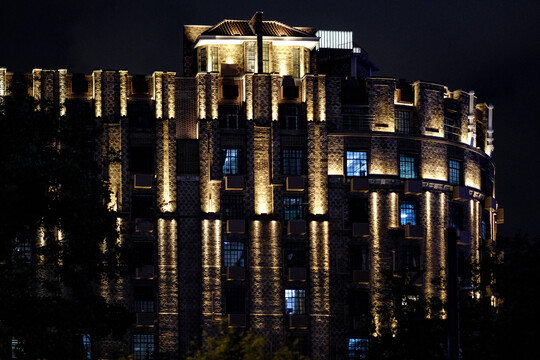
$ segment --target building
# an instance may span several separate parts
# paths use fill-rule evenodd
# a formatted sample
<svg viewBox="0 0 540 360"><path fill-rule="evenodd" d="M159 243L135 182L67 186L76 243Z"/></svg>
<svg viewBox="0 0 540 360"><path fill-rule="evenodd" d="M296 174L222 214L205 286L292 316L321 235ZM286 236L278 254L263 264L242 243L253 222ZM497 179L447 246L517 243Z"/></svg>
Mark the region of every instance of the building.
<svg viewBox="0 0 540 360"><path fill-rule="evenodd" d="M458 245L463 256L478 259L480 243L494 242L502 214L495 199L492 114L493 106L479 102L473 92L453 91L443 85L370 76L376 68L352 41L352 34L293 27L274 21L263 21L259 12L250 20L224 20L213 26L184 26L184 75L158 71L150 76L98 70L89 75L71 74L64 70L33 70L33 96L63 103L69 98L81 104L104 123L102 157L119 153L123 156L105 166L114 196L111 205L120 211L127 230L121 238L138 254L138 267L122 285L102 289L110 301L123 301L137 316L126 346L140 360L149 351L167 358L182 357L203 332L214 333L217 322L225 318L231 326L246 328L268 340L270 352L297 338L302 349L314 359L360 357L369 339L365 319L370 317L378 328L376 307L383 270L407 269L423 293L435 295L431 280L443 275L449 228L460 229ZM92 344L94 355L107 359L112 342ZM12 74L0 68L0 95L4 97Z"/></svg>

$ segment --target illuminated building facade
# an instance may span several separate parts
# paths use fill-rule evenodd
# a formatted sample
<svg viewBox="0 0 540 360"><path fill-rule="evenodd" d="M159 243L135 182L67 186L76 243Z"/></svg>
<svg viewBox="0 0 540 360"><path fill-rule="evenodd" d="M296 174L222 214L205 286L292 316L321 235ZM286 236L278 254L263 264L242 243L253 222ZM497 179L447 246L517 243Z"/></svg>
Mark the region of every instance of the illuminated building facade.
<svg viewBox="0 0 540 360"><path fill-rule="evenodd" d="M246 328L265 338L271 352L298 338L300 348L314 359L360 358L371 336L365 319L372 319L378 328L376 309L383 270L408 269L423 293L445 297L445 292L432 287L432 280L444 274L448 228L458 229L460 254L478 259L480 243L494 242L502 214L495 200L492 107L478 101L473 92L453 91L442 85L369 76L376 68L353 42L351 33L293 27L274 21L263 21L259 12L250 20L225 20L214 26L184 26L184 76L159 71L150 76L130 74L126 71L94 71L91 75L71 74L64 70L34 70L32 95L64 103L68 98L85 107L104 124L102 151L104 173L110 178L113 208L120 210L126 230L121 238L135 251L137 264L131 276L112 287L104 284L102 292L112 300L124 301L137 316L125 348L139 359L148 351L167 358L183 357L203 332L214 333L220 320L227 320L230 326ZM115 343L93 344L95 355L107 359ZM12 74L0 68L0 95L4 96Z"/></svg>

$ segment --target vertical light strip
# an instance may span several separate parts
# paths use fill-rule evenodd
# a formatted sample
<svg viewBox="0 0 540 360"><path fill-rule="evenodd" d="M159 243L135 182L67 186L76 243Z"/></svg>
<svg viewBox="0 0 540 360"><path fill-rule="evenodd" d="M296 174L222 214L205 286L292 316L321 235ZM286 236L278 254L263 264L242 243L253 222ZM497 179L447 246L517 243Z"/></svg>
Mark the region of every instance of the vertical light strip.
<svg viewBox="0 0 540 360"><path fill-rule="evenodd" d="M32 73L33 85L33 95L32 95L36 101L40 101L41 99L41 95L42 91L41 86L41 79L42 69L33 69ZM38 108L39 110L39 106L38 104Z"/></svg>
<svg viewBox="0 0 540 360"><path fill-rule="evenodd" d="M120 115L123 117L127 116L127 74L128 72L124 70L120 70L119 72L120 78Z"/></svg>
<svg viewBox="0 0 540 360"><path fill-rule="evenodd" d="M263 239L263 227L261 221L256 220L252 222L252 230L251 234L249 266L251 275L251 291L250 295L251 299L250 309L251 314L256 314L254 317L260 316L266 313L265 305L267 298L270 294L265 294L264 290L268 280L263 277L266 275L263 270L264 261L263 252L263 247L265 242ZM254 318L252 322L254 330L258 332L264 331L264 320Z"/></svg>
<svg viewBox="0 0 540 360"><path fill-rule="evenodd" d="M60 116L65 116L66 114L66 108L65 103L67 96L67 87L66 80L67 70L65 69L60 69L58 70L59 76L59 94Z"/></svg>
<svg viewBox="0 0 540 360"><path fill-rule="evenodd" d="M278 119L278 113L279 95L281 87L281 77L277 74L272 74L271 77L271 103L272 117L272 121L277 121Z"/></svg>
<svg viewBox="0 0 540 360"><path fill-rule="evenodd" d="M246 116L247 120L253 120L253 76L254 75L250 74L244 76L244 88L245 94L246 112Z"/></svg>
<svg viewBox="0 0 540 360"><path fill-rule="evenodd" d="M95 116L99 118L102 116L102 86L101 88L102 80L102 70L95 70L92 75L93 77L93 96L95 104Z"/></svg>
<svg viewBox="0 0 540 360"><path fill-rule="evenodd" d="M198 113L198 118L201 119L206 119L206 75L202 73L198 73L196 76L197 86L197 91Z"/></svg>
<svg viewBox="0 0 540 360"><path fill-rule="evenodd" d="M255 213L259 215L262 214L269 214L273 213L272 202L273 193L269 182L270 178L270 161L269 156L270 134L270 128L264 127L254 127L254 155L254 179Z"/></svg>
<svg viewBox="0 0 540 360"><path fill-rule="evenodd" d="M154 72L153 74L154 86L154 95L153 97L155 101L155 115L157 119L161 119L163 116L163 87L162 89L163 81L163 73L161 72Z"/></svg>
<svg viewBox="0 0 540 360"><path fill-rule="evenodd" d="M439 264L440 262L439 269L441 280L440 298L444 303L446 300L446 290L445 288L446 280L444 268L446 267L446 245L445 230L447 227L446 221L447 217L446 200L446 195L443 191L439 194L440 198L440 207L439 211L440 221L440 226L438 226L439 232L439 257L440 255Z"/></svg>
<svg viewBox="0 0 540 360"><path fill-rule="evenodd" d="M217 119L218 117L218 101L219 97L218 94L219 88L219 84L218 80L219 74L217 73L212 73L210 74L211 80L211 103L212 119Z"/></svg>
<svg viewBox="0 0 540 360"><path fill-rule="evenodd" d="M312 75L306 75L304 78L305 93L306 113L307 117L307 121L313 121L314 119L314 100L313 96L314 92L314 79Z"/></svg>
<svg viewBox="0 0 540 360"><path fill-rule="evenodd" d="M7 91L7 84L6 75L7 69L5 68L0 68L0 96L5 96Z"/></svg>
<svg viewBox="0 0 540 360"><path fill-rule="evenodd" d="M375 334L379 334L381 325L380 321L379 312L382 305L381 270L380 238L380 218L377 192L372 192L370 198L371 202L370 206L371 212L371 222L370 226L371 238L371 247L372 261L370 262L371 266L370 283L372 303L372 311L375 328Z"/></svg>
<svg viewBox="0 0 540 360"><path fill-rule="evenodd" d="M391 228L395 228L399 226L398 213L398 196L395 192L391 192L390 195L390 206L389 223L389 227Z"/></svg>
<svg viewBox="0 0 540 360"><path fill-rule="evenodd" d="M318 75L317 80L318 78L318 116L320 121L326 121L326 79L325 75Z"/></svg>
<svg viewBox="0 0 540 360"><path fill-rule="evenodd" d="M167 91L168 113L168 118L171 119L176 118L175 105L175 91L176 87L175 84L176 82L175 77L176 73L174 72L169 72L165 75L167 75Z"/></svg>
<svg viewBox="0 0 540 360"><path fill-rule="evenodd" d="M434 253L432 234L432 219L431 198L431 194L428 190L425 193L425 222L426 234L425 238L426 256L426 280L425 278L426 294L428 296L434 296L433 284L433 280L435 276L436 269L438 268Z"/></svg>
<svg viewBox="0 0 540 360"><path fill-rule="evenodd" d="M202 310L205 321L203 328L208 331L213 324L213 320L219 320L221 315L221 258L221 220L210 220L206 219L202 221Z"/></svg>

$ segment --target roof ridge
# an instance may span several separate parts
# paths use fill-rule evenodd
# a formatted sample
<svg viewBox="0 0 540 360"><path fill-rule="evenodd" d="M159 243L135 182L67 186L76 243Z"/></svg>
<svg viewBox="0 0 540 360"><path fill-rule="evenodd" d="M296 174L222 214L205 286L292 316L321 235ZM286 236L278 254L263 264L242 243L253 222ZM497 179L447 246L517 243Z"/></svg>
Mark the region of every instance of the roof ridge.
<svg viewBox="0 0 540 360"><path fill-rule="evenodd" d="M297 31L310 37L314 35L308 33L293 26L289 25L277 20L263 20L263 24L265 22L271 22L276 23L280 25L295 31Z"/></svg>

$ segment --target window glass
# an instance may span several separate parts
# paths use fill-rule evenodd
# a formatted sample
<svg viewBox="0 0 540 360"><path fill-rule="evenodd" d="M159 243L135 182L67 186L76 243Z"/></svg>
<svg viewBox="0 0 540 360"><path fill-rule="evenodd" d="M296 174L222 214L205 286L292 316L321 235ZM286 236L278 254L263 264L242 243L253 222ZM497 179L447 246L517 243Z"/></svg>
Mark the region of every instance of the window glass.
<svg viewBox="0 0 540 360"><path fill-rule="evenodd" d="M278 119L280 123L280 128L284 129L297 130L306 127L300 116L300 111L298 105L280 105L278 111Z"/></svg>
<svg viewBox="0 0 540 360"><path fill-rule="evenodd" d="M147 286L140 286L134 288L134 311L137 313L150 312L154 312L154 291L153 287Z"/></svg>
<svg viewBox="0 0 540 360"><path fill-rule="evenodd" d="M416 212L417 212L416 208L416 204L410 201L402 201L400 204L400 225L416 225Z"/></svg>
<svg viewBox="0 0 540 360"><path fill-rule="evenodd" d="M461 164L460 162L456 160L450 159L448 164L448 168L449 182L452 185L460 185L461 183Z"/></svg>
<svg viewBox="0 0 540 360"><path fill-rule="evenodd" d="M284 197L283 201L284 207L284 217L286 221L296 219L303 219L303 197Z"/></svg>
<svg viewBox="0 0 540 360"><path fill-rule="evenodd" d="M420 250L418 246L414 245L404 246L403 251L403 260L404 270L411 271L416 271L420 270Z"/></svg>
<svg viewBox="0 0 540 360"><path fill-rule="evenodd" d="M270 44L266 43L263 43L263 62L262 60L263 66L262 73L269 73L270 71L270 60L269 62L270 55L269 57L270 49Z"/></svg>
<svg viewBox="0 0 540 360"><path fill-rule="evenodd" d="M306 267L307 260L306 257L306 246L302 243L288 243L285 248L285 259L287 268L292 267Z"/></svg>
<svg viewBox="0 0 540 360"><path fill-rule="evenodd" d="M363 338L350 338L348 344L348 359L366 359L368 354L369 339Z"/></svg>
<svg viewBox="0 0 540 360"><path fill-rule="evenodd" d="M303 151L299 149L283 149L283 175L302 175L303 171Z"/></svg>
<svg viewBox="0 0 540 360"><path fill-rule="evenodd" d="M395 110L395 132L400 133L409 133L410 131L410 111L399 110Z"/></svg>
<svg viewBox="0 0 540 360"><path fill-rule="evenodd" d="M285 291L286 314L291 315L306 314L305 301L305 290L287 289Z"/></svg>
<svg viewBox="0 0 540 360"><path fill-rule="evenodd" d="M347 176L367 176L367 152L359 151L346 151L346 166Z"/></svg>
<svg viewBox="0 0 540 360"><path fill-rule="evenodd" d="M351 247L351 266L352 270L361 270L365 271L369 270L369 249L367 245L360 245Z"/></svg>
<svg viewBox="0 0 540 360"><path fill-rule="evenodd" d="M246 44L246 72L255 72L255 59L256 61L255 52L255 44L254 42L250 42Z"/></svg>
<svg viewBox="0 0 540 360"><path fill-rule="evenodd" d="M90 334L83 334L81 336L82 338L82 342L84 351L85 359L92 359L91 345L91 341Z"/></svg>
<svg viewBox="0 0 540 360"><path fill-rule="evenodd" d="M153 359L154 351L154 335L138 334L134 334L133 337L134 348L133 359L136 360L149 360Z"/></svg>
<svg viewBox="0 0 540 360"><path fill-rule="evenodd" d="M207 60L207 49L204 47L199 49L199 71L203 72L207 72L208 71Z"/></svg>
<svg viewBox="0 0 540 360"><path fill-rule="evenodd" d="M211 71L215 72L219 71L219 62L218 51L218 47L212 47L211 50L211 67L212 65Z"/></svg>
<svg viewBox="0 0 540 360"><path fill-rule="evenodd" d="M233 219L244 219L244 200L242 195L222 195L222 202L221 209L222 207L222 212L226 220Z"/></svg>
<svg viewBox="0 0 540 360"><path fill-rule="evenodd" d="M224 160L222 170L223 174L229 175L240 174L240 149L234 148L229 148L227 149L223 149Z"/></svg>
<svg viewBox="0 0 540 360"><path fill-rule="evenodd" d="M229 267L233 266L244 267L245 263L244 254L244 242L224 242L223 245L224 267Z"/></svg>
<svg viewBox="0 0 540 360"><path fill-rule="evenodd" d="M400 154L400 176L401 178L410 179L416 179L418 176L417 171L416 156L412 155L404 154Z"/></svg>
<svg viewBox="0 0 540 360"><path fill-rule="evenodd" d="M293 51L293 77L295 78L299 78L300 76L300 48L294 48Z"/></svg>

